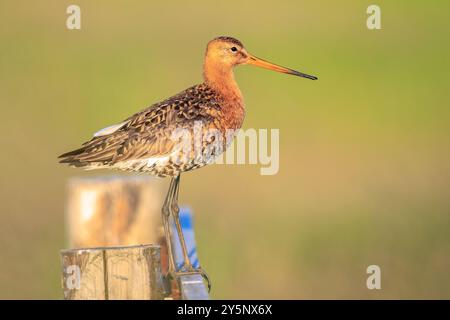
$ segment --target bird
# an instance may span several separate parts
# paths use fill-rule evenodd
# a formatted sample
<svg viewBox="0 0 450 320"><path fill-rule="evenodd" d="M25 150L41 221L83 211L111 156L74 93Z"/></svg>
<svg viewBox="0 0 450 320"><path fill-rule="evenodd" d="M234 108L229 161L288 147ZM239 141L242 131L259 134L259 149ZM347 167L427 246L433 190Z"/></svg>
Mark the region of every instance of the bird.
<svg viewBox="0 0 450 320"><path fill-rule="evenodd" d="M234 77L234 67L242 65L251 65L316 81L317 77L274 64L250 54L238 39L228 36L219 36L208 42L203 63L203 82L193 86L167 99L149 106L117 124L107 127L96 132L92 138L77 149L60 155L59 162L90 170L104 168L145 173L161 177L170 177L170 183L162 208L162 218L169 259L167 276L172 279L183 274L200 274L207 280L209 291L212 283L202 267L194 268L189 258L179 218L178 197L181 173L202 167L213 162L215 158L225 151L236 132L242 127L245 115L245 107L243 97ZM174 252L169 221L170 217L174 220L183 255L183 265L177 269L175 265ZM182 143L173 136L183 137L195 135L196 126L201 133L213 132L207 139L187 139ZM202 156L207 150L209 155Z"/></svg>

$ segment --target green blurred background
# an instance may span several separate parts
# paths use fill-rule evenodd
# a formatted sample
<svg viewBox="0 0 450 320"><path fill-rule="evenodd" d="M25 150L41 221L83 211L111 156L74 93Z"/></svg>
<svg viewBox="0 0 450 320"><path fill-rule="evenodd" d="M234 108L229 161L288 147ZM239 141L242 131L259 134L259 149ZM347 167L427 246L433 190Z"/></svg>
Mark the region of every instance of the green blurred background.
<svg viewBox="0 0 450 320"><path fill-rule="evenodd" d="M257 165L212 166L183 175L180 201L194 208L200 259L213 280L213 298L450 298L450 198L449 21L450 3L442 1L376 1L382 11L382 30L369 31L366 26L366 9L373 1L278 1L274 4L242 1L164 2L136 1L7 1L0 2L0 101L1 109L0 298L61 298L59 249L65 248L64 223L65 185L68 177L107 174L112 172L85 172L57 164L56 155L76 147L98 129L121 120L151 103L156 102L201 81L202 58L207 41L218 35L231 35L243 41L249 51L268 60L319 76L319 81L310 81L249 67L237 68L236 77L246 100L247 112L244 128L280 128L280 172L273 176L261 176ZM81 7L82 27L81 31L68 31L65 26L67 6L74 3ZM380 265L382 272L382 290L366 289L366 267L372 264Z"/></svg>

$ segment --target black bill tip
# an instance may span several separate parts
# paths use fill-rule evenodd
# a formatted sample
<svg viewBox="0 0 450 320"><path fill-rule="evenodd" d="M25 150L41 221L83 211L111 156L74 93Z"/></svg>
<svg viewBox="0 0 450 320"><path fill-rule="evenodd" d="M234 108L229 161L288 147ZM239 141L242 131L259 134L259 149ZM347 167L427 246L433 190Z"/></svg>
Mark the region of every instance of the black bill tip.
<svg viewBox="0 0 450 320"><path fill-rule="evenodd" d="M312 80L318 80L318 77L310 75L300 72L294 70L290 70L289 74L290 74L301 77L306 78Z"/></svg>

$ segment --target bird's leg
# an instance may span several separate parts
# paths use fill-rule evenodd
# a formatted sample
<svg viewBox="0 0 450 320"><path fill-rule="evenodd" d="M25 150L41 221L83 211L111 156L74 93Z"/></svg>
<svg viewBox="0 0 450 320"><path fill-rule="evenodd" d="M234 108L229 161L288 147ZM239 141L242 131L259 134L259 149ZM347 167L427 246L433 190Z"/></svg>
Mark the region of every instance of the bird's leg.
<svg viewBox="0 0 450 320"><path fill-rule="evenodd" d="M173 249L171 236L170 219L169 221L171 209L170 204L172 200L173 196L175 183L175 179L173 177L170 182L169 189L164 202L162 209L162 220L164 229L166 244L168 255L168 275L173 276L176 271L173 253Z"/></svg>
<svg viewBox="0 0 450 320"><path fill-rule="evenodd" d="M184 262L183 268L187 270L192 269L193 269L192 265L189 258L183 232L182 229L179 217L178 194L180 177L179 175L175 178L174 195L172 199L171 208L171 209L177 230L178 235L182 250L182 251Z"/></svg>
<svg viewBox="0 0 450 320"><path fill-rule="evenodd" d="M179 174L175 179L175 183L173 196L171 204L171 210L176 226L178 235L182 249L184 264L180 271L185 274L194 273L200 273L207 282L208 286L208 292L211 288L211 282L208 276L205 271L201 268L194 268L190 260L187 249L179 217L178 195L180 179Z"/></svg>

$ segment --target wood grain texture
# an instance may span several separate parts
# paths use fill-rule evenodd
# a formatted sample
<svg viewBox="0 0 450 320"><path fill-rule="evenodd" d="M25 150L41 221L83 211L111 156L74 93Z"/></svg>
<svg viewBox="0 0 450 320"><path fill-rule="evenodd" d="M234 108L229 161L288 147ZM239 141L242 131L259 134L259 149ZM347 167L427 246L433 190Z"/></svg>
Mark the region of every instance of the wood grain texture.
<svg viewBox="0 0 450 320"><path fill-rule="evenodd" d="M160 247L153 245L142 245L138 246L107 247L61 250L62 266L62 284L64 292L64 299L69 300L131 300L135 299L148 300L154 300L163 299L166 294L164 288L163 279L161 270Z"/></svg>

